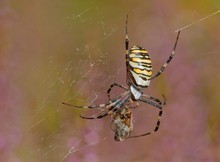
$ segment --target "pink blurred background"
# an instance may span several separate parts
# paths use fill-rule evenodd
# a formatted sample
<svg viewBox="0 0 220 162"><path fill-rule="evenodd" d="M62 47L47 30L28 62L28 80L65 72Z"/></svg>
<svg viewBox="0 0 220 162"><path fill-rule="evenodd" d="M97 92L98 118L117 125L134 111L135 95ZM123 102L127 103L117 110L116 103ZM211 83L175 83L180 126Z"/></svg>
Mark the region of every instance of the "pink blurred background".
<svg viewBox="0 0 220 162"><path fill-rule="evenodd" d="M63 101L80 105L98 104L107 102L106 91L112 83L116 82L125 86L125 61L124 57L125 21L126 14L129 15L128 26L130 45L137 44L146 48L151 55L154 73L158 70L168 57L173 47L176 35L174 31L220 9L220 0L187 1L183 0L150 1L142 0L137 1L113 0L108 2L84 0L85 1L73 0L62 1L58 0L40 0L36 1L22 0L0 0L0 162L54 162L58 161L73 162L144 162L215 162L220 161L220 84L220 62L220 36L220 13L204 21L194 25L182 31L174 59L169 65L163 75L152 81L151 86L144 92L162 99L161 94L166 94L167 104L164 109L160 130L153 135L140 138L129 139L124 142L114 142L114 133L110 127L110 116L100 120L84 120L79 117L80 114L92 115L97 112L70 108L59 104ZM140 108L134 110L134 134L147 132L153 129L157 118L157 110L149 105L141 104ZM114 89L113 93L121 93L119 89Z"/></svg>

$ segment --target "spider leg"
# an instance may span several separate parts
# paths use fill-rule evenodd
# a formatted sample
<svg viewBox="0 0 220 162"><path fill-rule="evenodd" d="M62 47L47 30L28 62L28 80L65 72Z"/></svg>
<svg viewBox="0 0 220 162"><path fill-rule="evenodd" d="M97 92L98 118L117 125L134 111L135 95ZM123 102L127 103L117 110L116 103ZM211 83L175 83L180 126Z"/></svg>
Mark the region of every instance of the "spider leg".
<svg viewBox="0 0 220 162"><path fill-rule="evenodd" d="M89 109L87 108L92 109L94 109L92 108L97 109L111 106L112 104L112 102L106 103L108 104L104 104L89 106L78 106L63 102L61 103L67 106L78 108Z"/></svg>
<svg viewBox="0 0 220 162"><path fill-rule="evenodd" d="M107 93L109 100L111 100L110 93L113 87L116 86L121 88L125 90L129 90L127 88L117 83L113 83L113 85L112 83L107 91Z"/></svg>
<svg viewBox="0 0 220 162"><path fill-rule="evenodd" d="M92 108L91 109L95 108L99 109L97 108L102 108L107 107L109 110L113 104L113 103L102 104L94 106L76 106L68 103L62 102L62 104L73 107L78 108L86 108L84 109L88 108ZM87 117L80 115L81 118L86 119L100 119L108 115L109 115L109 114L105 112L105 113L102 114L101 112L98 116L94 117Z"/></svg>
<svg viewBox="0 0 220 162"><path fill-rule="evenodd" d="M86 119L100 119L107 116L108 115L110 114L106 113L105 114L101 114L95 117L87 117L80 115L81 118Z"/></svg>
<svg viewBox="0 0 220 162"><path fill-rule="evenodd" d="M127 96L123 99L119 98L119 99L115 101L110 104L112 106L108 106L108 108L107 112L103 113L100 113L98 116L94 117L87 117L80 115L81 118L86 119L100 119L108 115L110 115L112 118L115 114L116 113L117 113L122 110L120 108L127 102L130 97L129 95ZM121 94L120 97L122 96Z"/></svg>
<svg viewBox="0 0 220 162"><path fill-rule="evenodd" d="M125 33L125 55L126 53L125 57L126 61L126 65L128 68L129 60L128 62L129 58L129 45L128 30L128 26L127 28L128 24L128 14L126 17ZM129 75L129 70L127 67L126 71L127 75L126 73L126 81L128 85L129 82L129 78L128 73Z"/></svg>
<svg viewBox="0 0 220 162"><path fill-rule="evenodd" d="M117 97L117 99L110 100L107 104L103 104L91 106L78 106L63 102L62 103L62 104L73 107L78 108L83 108L87 109L87 108L91 109L95 108L93 109L99 109L103 110L104 107L107 110L103 113L104 112L99 113L99 115L95 117L87 117L80 115L81 118L86 119L99 119L105 117L105 116L114 114L115 111L116 113L119 109L120 108L129 100L130 96L127 90L126 92L125 92Z"/></svg>
<svg viewBox="0 0 220 162"><path fill-rule="evenodd" d="M178 35L177 35L173 50L171 54L165 63L156 74L155 74L149 79L151 80L155 78L161 74L165 69L174 56L176 48L180 33L180 31L179 29Z"/></svg>
<svg viewBox="0 0 220 162"><path fill-rule="evenodd" d="M160 123L162 122L160 122L163 112L162 105L165 105L166 103L166 99L164 95L162 95L164 99L164 101L162 102L158 99L148 95L144 94L142 95L150 99L155 101L156 102L160 104L158 105L154 103L153 104L153 105L151 103L148 103L160 109L158 116L157 122L155 127L154 130L143 134L132 136L128 137L131 138L141 137L144 136L149 135L157 131L158 131L159 127L160 127ZM143 102L147 103L148 102L144 102L149 100L143 100Z"/></svg>
<svg viewBox="0 0 220 162"><path fill-rule="evenodd" d="M154 102L148 99L141 98L138 100L153 106L159 109L162 109L162 105Z"/></svg>
<svg viewBox="0 0 220 162"><path fill-rule="evenodd" d="M160 109L157 121L156 125L153 131L148 132L143 134L131 136L127 138L133 138L140 137L152 134L153 133L158 131L160 126L161 121L160 123L160 121L163 113L163 111L164 110Z"/></svg>
<svg viewBox="0 0 220 162"><path fill-rule="evenodd" d="M108 103L104 104L97 105L85 106L80 106L69 104L70 103L61 102L61 104L68 106L77 108L90 109L96 109L109 108L121 102L121 100L123 97L127 98L129 97L128 93L130 92L128 91L127 91L123 93L116 98L109 101Z"/></svg>
<svg viewBox="0 0 220 162"><path fill-rule="evenodd" d="M126 20L125 33L125 44L126 54L128 55L129 42L128 35L127 25L128 23L128 15L126 16Z"/></svg>
<svg viewBox="0 0 220 162"><path fill-rule="evenodd" d="M143 96L149 99L149 100L153 100L154 101L160 105L165 105L166 103L166 99L164 95L165 94L162 94L164 101L162 102L158 99L152 96L146 94L142 94L142 96Z"/></svg>

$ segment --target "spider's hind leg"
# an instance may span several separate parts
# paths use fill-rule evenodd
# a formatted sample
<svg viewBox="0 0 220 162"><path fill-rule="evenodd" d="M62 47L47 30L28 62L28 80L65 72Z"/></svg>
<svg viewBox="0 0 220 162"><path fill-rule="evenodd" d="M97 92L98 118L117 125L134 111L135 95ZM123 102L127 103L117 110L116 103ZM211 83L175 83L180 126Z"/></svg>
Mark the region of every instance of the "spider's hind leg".
<svg viewBox="0 0 220 162"><path fill-rule="evenodd" d="M155 74L149 79L151 80L155 78L161 74L165 69L170 62L174 56L175 52L179 37L180 33L180 29L177 35L173 50L172 51L169 57L165 63L156 74Z"/></svg>

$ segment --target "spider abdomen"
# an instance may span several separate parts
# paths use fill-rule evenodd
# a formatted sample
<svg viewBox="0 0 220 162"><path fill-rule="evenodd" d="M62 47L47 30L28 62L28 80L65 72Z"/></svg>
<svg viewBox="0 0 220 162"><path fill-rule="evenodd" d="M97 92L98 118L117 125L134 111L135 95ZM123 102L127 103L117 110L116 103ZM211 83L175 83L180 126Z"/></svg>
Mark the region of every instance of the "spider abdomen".
<svg viewBox="0 0 220 162"><path fill-rule="evenodd" d="M127 74L129 85L135 84L138 87L148 87L150 82L150 79L152 75L152 71L151 60L147 51L147 50L139 46L132 46L127 57Z"/></svg>

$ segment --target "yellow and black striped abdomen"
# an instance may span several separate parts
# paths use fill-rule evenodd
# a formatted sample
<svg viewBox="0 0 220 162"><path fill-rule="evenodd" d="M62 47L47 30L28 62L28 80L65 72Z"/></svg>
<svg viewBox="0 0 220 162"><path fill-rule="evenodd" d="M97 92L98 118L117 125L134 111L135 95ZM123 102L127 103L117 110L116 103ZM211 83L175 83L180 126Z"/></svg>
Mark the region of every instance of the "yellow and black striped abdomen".
<svg viewBox="0 0 220 162"><path fill-rule="evenodd" d="M127 57L127 75L129 82L128 84L134 84L138 87L148 87L150 82L150 79L152 75L152 71L151 60L146 49L143 48L138 46L132 46L129 53Z"/></svg>

